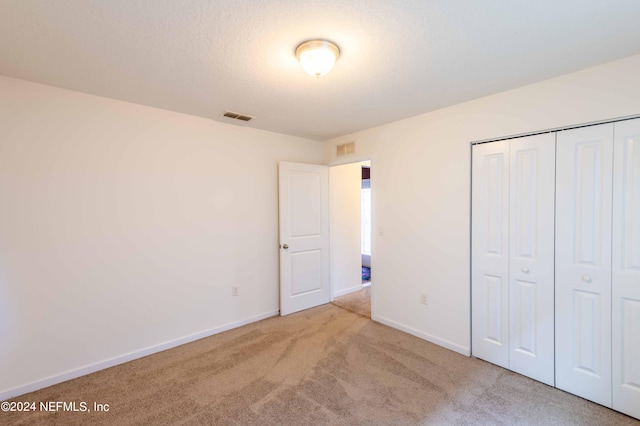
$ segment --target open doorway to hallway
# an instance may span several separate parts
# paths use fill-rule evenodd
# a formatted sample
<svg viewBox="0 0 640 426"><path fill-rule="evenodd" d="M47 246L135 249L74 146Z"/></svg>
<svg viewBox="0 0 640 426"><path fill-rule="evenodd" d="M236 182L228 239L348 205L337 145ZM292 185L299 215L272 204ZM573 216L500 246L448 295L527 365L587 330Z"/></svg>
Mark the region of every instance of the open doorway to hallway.
<svg viewBox="0 0 640 426"><path fill-rule="evenodd" d="M333 291L333 304L367 317L371 318L372 246L371 161L366 161L330 167L331 223L331 271Z"/></svg>

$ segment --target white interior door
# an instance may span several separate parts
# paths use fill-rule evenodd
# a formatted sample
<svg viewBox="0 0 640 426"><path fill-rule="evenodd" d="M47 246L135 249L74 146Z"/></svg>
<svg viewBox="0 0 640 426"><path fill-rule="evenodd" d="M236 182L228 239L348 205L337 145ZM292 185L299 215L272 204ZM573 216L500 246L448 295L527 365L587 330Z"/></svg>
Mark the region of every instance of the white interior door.
<svg viewBox="0 0 640 426"><path fill-rule="evenodd" d="M507 141L477 145L473 146L472 219L472 352L474 356L507 368L509 367L508 316L509 194L509 145Z"/></svg>
<svg viewBox="0 0 640 426"><path fill-rule="evenodd" d="M554 262L555 134L549 133L511 140L510 145L509 284L509 369L550 385L554 386Z"/></svg>
<svg viewBox="0 0 640 426"><path fill-rule="evenodd" d="M613 134L613 123L559 132L557 138L556 237L556 387L606 406L611 406L611 237Z"/></svg>
<svg viewBox="0 0 640 426"><path fill-rule="evenodd" d="M612 306L613 358L613 408L640 419L640 119L615 123L614 159L613 208Z"/></svg>
<svg viewBox="0 0 640 426"><path fill-rule="evenodd" d="M328 167L319 165L279 162L279 211L280 233L280 313L284 315L328 303L330 302L329 255L329 222Z"/></svg>

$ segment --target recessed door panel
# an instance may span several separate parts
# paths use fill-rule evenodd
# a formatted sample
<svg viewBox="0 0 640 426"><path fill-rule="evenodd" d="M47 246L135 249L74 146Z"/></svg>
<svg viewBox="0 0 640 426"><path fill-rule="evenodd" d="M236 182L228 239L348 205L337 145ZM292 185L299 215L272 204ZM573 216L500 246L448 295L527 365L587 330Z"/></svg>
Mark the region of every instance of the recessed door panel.
<svg viewBox="0 0 640 426"><path fill-rule="evenodd" d="M619 122L615 124L614 158L613 237L612 274L613 390L613 408L640 419L640 119Z"/></svg>
<svg viewBox="0 0 640 426"><path fill-rule="evenodd" d="M510 140L510 166L509 300L510 369L550 385L554 385L554 330L553 326L554 310L554 203L555 177L555 134L544 134Z"/></svg>
<svg viewBox="0 0 640 426"><path fill-rule="evenodd" d="M515 179L513 183L515 191L513 191L515 196L514 203L513 216L511 220L515 221L515 227L517 234L513 236L516 240L515 253L518 257L533 258L537 257L536 248L536 222L538 195L536 190L538 174L538 151L534 148L519 149L514 153L515 158L514 171ZM513 145L517 145L516 141Z"/></svg>
<svg viewBox="0 0 640 426"><path fill-rule="evenodd" d="M600 265L602 260L602 250L600 227L602 220L602 210L611 208L602 204L603 189L602 184L602 163L603 152L606 147L602 141L596 140L575 144L575 161L574 166L576 170L574 196L574 221L576 229L573 234L575 251L574 256L576 263L587 265Z"/></svg>
<svg viewBox="0 0 640 426"><path fill-rule="evenodd" d="M477 357L508 368L508 263L509 169L509 146L507 141L473 146L472 252L472 354Z"/></svg>
<svg viewBox="0 0 640 426"><path fill-rule="evenodd" d="M574 349L573 354L573 368L587 374L591 374L595 376L599 377L602 370L600 355L600 348L602 344L601 313L601 303L599 295L581 291L574 291L573 311L574 317L572 323L574 327L572 334L573 340L572 345Z"/></svg>
<svg viewBox="0 0 640 426"><path fill-rule="evenodd" d="M537 305L536 283L521 281L517 280L515 289L517 293L516 297L517 305L514 310L516 325L514 332L516 340L515 351L519 352L531 357L536 357L537 350L536 345L538 337L537 329L536 325L538 321L536 317Z"/></svg>
<svg viewBox="0 0 640 426"><path fill-rule="evenodd" d="M316 271L322 270L322 250L311 250L291 253L291 274L292 278L291 293L292 297L308 294L310 292L317 291L322 289L322 280L321 274L316 273Z"/></svg>
<svg viewBox="0 0 640 426"><path fill-rule="evenodd" d="M621 206L616 206L620 211L621 229L624 233L620 236L622 240L622 252L623 270L627 271L632 270L640 271L640 135L628 136L619 142L621 153L621 170L616 170L621 176L616 180L616 184L620 184L620 198ZM628 126L632 123L624 123Z"/></svg>
<svg viewBox="0 0 640 426"><path fill-rule="evenodd" d="M613 140L613 123L559 132L557 138L556 225L555 303L556 371L556 386L570 392L606 406L611 406L611 252Z"/></svg>
<svg viewBox="0 0 640 426"><path fill-rule="evenodd" d="M301 172L300 171L291 172L289 183L290 187L290 193L296 194L296 198L291 198L289 203L291 221L290 238L309 237L320 235L322 228L321 177L318 173Z"/></svg>
<svg viewBox="0 0 640 426"><path fill-rule="evenodd" d="M623 299L621 309L622 324L621 329L622 338L620 351L621 355L621 382L622 386L635 392L640 392L640 362L637 361L640 359L640 300Z"/></svg>
<svg viewBox="0 0 640 426"><path fill-rule="evenodd" d="M483 205L487 228L486 237L486 253L498 256L502 256L506 253L504 252L505 232L505 202L504 195L505 181L505 153L495 153L486 155L484 159L484 167L486 180L485 189L486 198Z"/></svg>
<svg viewBox="0 0 640 426"><path fill-rule="evenodd" d="M504 344L503 336L502 300L503 281L501 277L486 275L484 277L484 286L483 293L484 299L483 308L486 313L484 332L484 340L490 343L500 346Z"/></svg>

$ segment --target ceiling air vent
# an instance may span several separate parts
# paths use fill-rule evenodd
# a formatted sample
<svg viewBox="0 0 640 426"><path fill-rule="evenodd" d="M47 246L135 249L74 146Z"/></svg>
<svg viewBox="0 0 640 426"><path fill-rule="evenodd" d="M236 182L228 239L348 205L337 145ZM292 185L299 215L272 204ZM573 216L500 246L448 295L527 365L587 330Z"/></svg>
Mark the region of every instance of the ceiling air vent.
<svg viewBox="0 0 640 426"><path fill-rule="evenodd" d="M254 117L233 112L229 111L225 111L223 115L225 117L226 117L243 121L247 122L253 119Z"/></svg>
<svg viewBox="0 0 640 426"><path fill-rule="evenodd" d="M355 142L350 142L340 145L339 144L336 148L337 156L342 156L355 153Z"/></svg>

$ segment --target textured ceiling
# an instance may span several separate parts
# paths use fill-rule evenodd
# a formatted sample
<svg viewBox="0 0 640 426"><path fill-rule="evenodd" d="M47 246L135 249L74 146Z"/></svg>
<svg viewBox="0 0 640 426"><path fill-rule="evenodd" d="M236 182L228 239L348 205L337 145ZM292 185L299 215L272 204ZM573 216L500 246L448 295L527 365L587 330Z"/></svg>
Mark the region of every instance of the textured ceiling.
<svg viewBox="0 0 640 426"><path fill-rule="evenodd" d="M246 126L321 140L357 131L635 54L640 52L640 0L547 0L525 1L501 0L403 0L334 1L310 0L73 0L55 1L33 0L0 0L0 74L4 75L237 124L221 115L226 109L257 117ZM329 38L340 46L343 53L332 72L319 80L304 74L293 54L298 43L315 37Z"/></svg>

